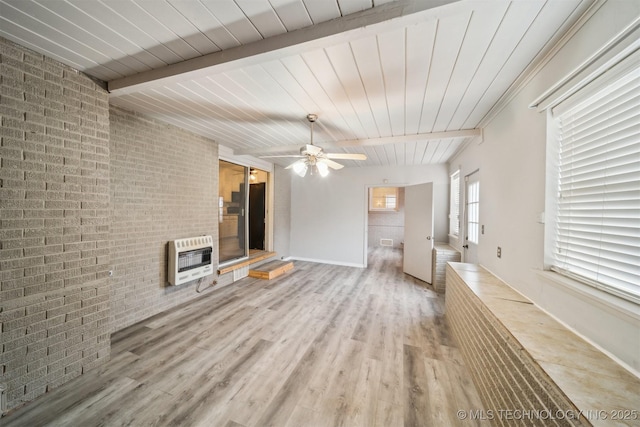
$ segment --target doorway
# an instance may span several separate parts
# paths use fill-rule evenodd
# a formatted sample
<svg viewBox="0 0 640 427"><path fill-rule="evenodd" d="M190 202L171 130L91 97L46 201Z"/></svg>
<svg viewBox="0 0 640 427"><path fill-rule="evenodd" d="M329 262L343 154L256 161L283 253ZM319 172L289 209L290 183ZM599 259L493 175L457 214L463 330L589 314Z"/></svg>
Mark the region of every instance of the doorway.
<svg viewBox="0 0 640 427"><path fill-rule="evenodd" d="M219 211L218 215L219 221L219 263L223 263L247 256L245 224L246 202L245 191L247 180L247 167L220 160L219 165L219 196L218 205Z"/></svg>
<svg viewBox="0 0 640 427"><path fill-rule="evenodd" d="M434 241L434 223L433 182L415 185L401 185L394 187L387 187L376 192L373 191L381 187L373 186L367 186L367 204L365 210L365 230L363 267L367 266L367 255L370 248L386 244L403 249L403 270L408 274L428 283L432 282L431 272L432 252ZM375 228L377 224L394 224L396 229ZM372 208L380 208L377 213L372 213ZM392 231L396 231L395 238L390 238ZM392 193L389 189L396 189L398 193ZM386 235L381 235L381 229Z"/></svg>
<svg viewBox="0 0 640 427"><path fill-rule="evenodd" d="M265 250L265 239L266 187L266 182L261 182L259 183L250 183L249 200L249 250Z"/></svg>
<svg viewBox="0 0 640 427"><path fill-rule="evenodd" d="M247 258L252 250L266 250L266 233L265 229L267 209L267 183L269 174L265 171L240 165L226 161L219 160L219 199L218 203L219 211L219 265L223 265Z"/></svg>
<svg viewBox="0 0 640 427"><path fill-rule="evenodd" d="M368 190L367 227L368 241L368 249L372 249L379 246L390 247L397 249L402 249L404 238L404 187L397 187L373 187Z"/></svg>

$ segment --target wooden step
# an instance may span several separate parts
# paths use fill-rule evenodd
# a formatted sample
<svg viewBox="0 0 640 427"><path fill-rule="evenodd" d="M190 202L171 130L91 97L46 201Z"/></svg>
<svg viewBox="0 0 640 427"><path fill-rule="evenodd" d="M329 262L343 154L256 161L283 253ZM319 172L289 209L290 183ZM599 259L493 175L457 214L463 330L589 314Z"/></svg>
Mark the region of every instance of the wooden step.
<svg viewBox="0 0 640 427"><path fill-rule="evenodd" d="M277 252L257 251L249 255L249 258L218 269L218 274L220 275L228 273L233 271L250 265L264 260L270 258L277 256Z"/></svg>
<svg viewBox="0 0 640 427"><path fill-rule="evenodd" d="M292 270L294 266L293 262L287 261L273 261L249 270L249 277L264 279L269 280L273 279L282 275L288 271Z"/></svg>

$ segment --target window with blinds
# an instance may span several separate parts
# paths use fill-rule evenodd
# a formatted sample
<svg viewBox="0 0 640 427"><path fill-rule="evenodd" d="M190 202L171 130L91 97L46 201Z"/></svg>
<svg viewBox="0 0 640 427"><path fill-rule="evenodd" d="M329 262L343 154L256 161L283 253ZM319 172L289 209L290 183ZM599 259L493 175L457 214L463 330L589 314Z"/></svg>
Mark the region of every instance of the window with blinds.
<svg viewBox="0 0 640 427"><path fill-rule="evenodd" d="M557 173L557 197L555 209L554 231L555 237L552 269L619 296L640 303L640 67L623 64L585 87L573 96L553 109L553 119L558 142Z"/></svg>
<svg viewBox="0 0 640 427"><path fill-rule="evenodd" d="M459 203L460 189L460 174L458 170L450 176L450 195L449 234L454 236L458 236L460 227L459 214L460 207Z"/></svg>

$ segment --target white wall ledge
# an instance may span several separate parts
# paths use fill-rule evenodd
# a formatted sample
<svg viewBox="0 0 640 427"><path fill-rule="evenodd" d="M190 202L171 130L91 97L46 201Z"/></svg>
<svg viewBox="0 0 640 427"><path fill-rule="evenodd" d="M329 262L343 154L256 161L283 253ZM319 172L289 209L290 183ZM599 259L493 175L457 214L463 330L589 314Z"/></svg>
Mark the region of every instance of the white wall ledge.
<svg viewBox="0 0 640 427"><path fill-rule="evenodd" d="M640 327L640 306L623 298L616 296L555 272L546 270L535 270L536 275L545 282L557 288L561 288L570 292L575 296L586 302L597 306L618 317L625 316L626 320L633 321L636 325Z"/></svg>

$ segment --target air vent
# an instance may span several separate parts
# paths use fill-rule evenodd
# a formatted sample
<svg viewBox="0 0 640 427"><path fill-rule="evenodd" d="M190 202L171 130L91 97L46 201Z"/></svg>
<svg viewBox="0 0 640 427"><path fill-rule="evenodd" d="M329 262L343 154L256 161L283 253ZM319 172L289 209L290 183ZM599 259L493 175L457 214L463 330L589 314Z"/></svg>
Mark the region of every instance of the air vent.
<svg viewBox="0 0 640 427"><path fill-rule="evenodd" d="M380 245L383 246L393 246L393 239L380 239Z"/></svg>
<svg viewBox="0 0 640 427"><path fill-rule="evenodd" d="M234 282L243 278L247 277L249 274L249 266L246 266L233 270L233 280Z"/></svg>

